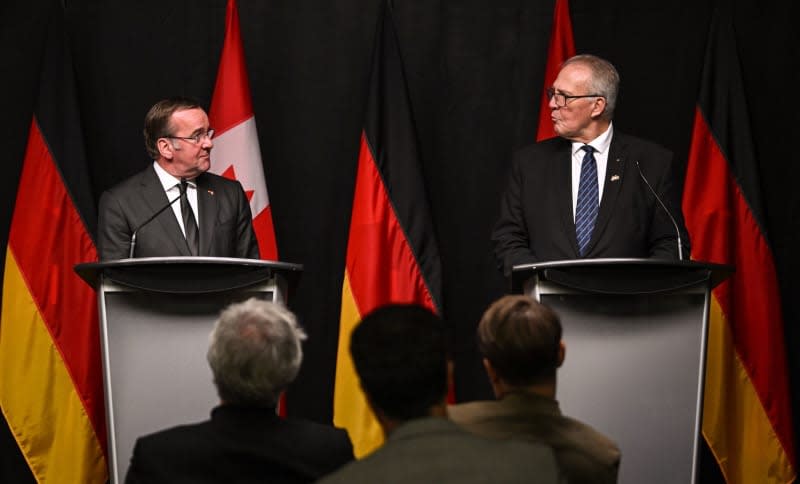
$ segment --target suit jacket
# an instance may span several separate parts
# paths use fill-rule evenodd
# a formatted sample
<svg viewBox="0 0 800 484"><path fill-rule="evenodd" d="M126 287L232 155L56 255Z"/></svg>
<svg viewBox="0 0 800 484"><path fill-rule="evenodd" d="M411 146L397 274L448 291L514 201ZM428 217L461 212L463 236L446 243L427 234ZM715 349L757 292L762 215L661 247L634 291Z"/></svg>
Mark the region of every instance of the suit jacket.
<svg viewBox="0 0 800 484"><path fill-rule="evenodd" d="M403 424L391 433L384 445L371 454L351 463L320 481L325 484L392 483L429 483L433 484L454 483L464 484L477 483L551 483L560 482L559 472L551 450L545 446L522 442L494 442L469 434L445 418L428 417L416 419Z"/></svg>
<svg viewBox="0 0 800 484"><path fill-rule="evenodd" d="M621 452L614 442L586 424L562 415L556 400L532 394L507 394L502 400L465 403L448 407L448 412L451 419L468 430L482 436L502 439L515 438L544 443L553 449L561 469L570 484L616 484Z"/></svg>
<svg viewBox="0 0 800 484"><path fill-rule="evenodd" d="M282 419L275 415L275 408L251 408L223 405L213 409L210 421L176 427L139 438L135 445L126 479L126 484L147 483L262 483L266 482L284 484L313 482L320 477L335 470L353 459L352 445L344 430L302 420Z"/></svg>
<svg viewBox="0 0 800 484"><path fill-rule="evenodd" d="M199 255L217 257L259 258L258 245L252 225L252 216L248 202L240 183L209 173L203 173L195 179L197 190L199 237ZM98 245L101 261L128 258L132 232L159 210L170 202L152 165L102 194L99 205ZM134 257L187 256L192 255L171 206L138 231Z"/></svg>
<svg viewBox="0 0 800 484"><path fill-rule="evenodd" d="M640 164L642 172L669 210L678 225L688 259L688 239L680 206L680 195L675 183L672 153L656 144L614 131L611 142L604 188L596 224L584 258L629 257L677 259L677 239L675 227L639 175L636 162ZM499 265L508 276L515 264L580 258L576 236L572 202L571 141L561 138L553 138L522 149L515 153L507 188L501 199L500 216L494 228L492 236Z"/></svg>

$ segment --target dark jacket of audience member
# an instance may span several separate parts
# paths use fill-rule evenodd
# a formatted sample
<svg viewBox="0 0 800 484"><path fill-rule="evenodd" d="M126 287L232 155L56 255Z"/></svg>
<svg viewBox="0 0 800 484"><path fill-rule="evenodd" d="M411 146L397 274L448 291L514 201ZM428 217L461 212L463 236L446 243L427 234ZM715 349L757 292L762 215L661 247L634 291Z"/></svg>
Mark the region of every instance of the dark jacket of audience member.
<svg viewBox="0 0 800 484"><path fill-rule="evenodd" d="M229 306L223 311L213 330L207 357L221 401L220 405L211 411L211 420L165 430L137 439L125 483L238 483L263 482L292 484L312 482L353 459L352 445L345 431L328 426L301 420L279 418L276 414L276 404L281 393L296 376L302 360L301 341L307 337L291 312L281 306L255 299Z"/></svg>

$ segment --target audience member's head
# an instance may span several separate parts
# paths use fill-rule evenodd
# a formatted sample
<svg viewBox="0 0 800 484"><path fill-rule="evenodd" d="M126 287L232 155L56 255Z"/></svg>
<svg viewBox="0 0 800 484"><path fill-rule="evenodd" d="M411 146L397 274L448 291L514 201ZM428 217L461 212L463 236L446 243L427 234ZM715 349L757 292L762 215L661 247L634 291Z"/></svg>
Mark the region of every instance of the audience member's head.
<svg viewBox="0 0 800 484"><path fill-rule="evenodd" d="M404 421L430 415L433 407L445 404L448 380L448 360L446 350L444 325L440 318L425 308L412 305L390 305L378 309L365 316L352 334L350 350L363 389L374 409L393 421Z"/></svg>
<svg viewBox="0 0 800 484"><path fill-rule="evenodd" d="M555 381L556 369L563 363L564 351L561 341L562 328L557 314L551 309L537 302L529 296L517 295L509 295L501 298L492 304L483 315L477 330L479 348L485 360L500 379L509 386L522 387Z"/></svg>
<svg viewBox="0 0 800 484"><path fill-rule="evenodd" d="M301 341L306 340L306 335L291 312L283 306L262 300L252 298L244 302L233 304L223 310L212 331L207 357L218 393L223 403L247 406L270 407L276 405L280 394L296 377L302 361Z"/></svg>

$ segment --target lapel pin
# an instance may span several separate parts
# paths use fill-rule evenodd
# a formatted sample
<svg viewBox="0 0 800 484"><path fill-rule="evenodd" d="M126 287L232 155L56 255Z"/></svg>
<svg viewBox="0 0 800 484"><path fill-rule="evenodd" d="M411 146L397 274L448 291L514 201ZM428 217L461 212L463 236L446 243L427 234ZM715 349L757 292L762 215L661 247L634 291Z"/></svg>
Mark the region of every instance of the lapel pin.
<svg viewBox="0 0 800 484"><path fill-rule="evenodd" d="M212 196L214 195L214 191L210 189L207 189L207 193Z"/></svg>
<svg viewBox="0 0 800 484"><path fill-rule="evenodd" d="M620 176L616 174L611 176L610 181L618 181L620 178Z"/></svg>

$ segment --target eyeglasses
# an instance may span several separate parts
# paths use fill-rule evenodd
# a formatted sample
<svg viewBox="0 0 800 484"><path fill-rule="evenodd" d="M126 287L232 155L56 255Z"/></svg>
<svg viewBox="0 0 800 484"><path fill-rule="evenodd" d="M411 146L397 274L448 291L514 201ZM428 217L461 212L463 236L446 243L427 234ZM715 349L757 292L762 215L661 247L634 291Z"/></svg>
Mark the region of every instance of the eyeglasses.
<svg viewBox="0 0 800 484"><path fill-rule="evenodd" d="M564 107L568 104L569 100L573 99L595 97L606 97L599 94L575 95L568 95L561 93L557 92L553 87L546 89L548 100L554 99L556 107Z"/></svg>
<svg viewBox="0 0 800 484"><path fill-rule="evenodd" d="M164 136L165 138L174 139L179 139L187 141L190 141L195 144L198 144L207 137L210 141L212 139L215 133L215 129L209 129L205 132L201 132L189 137L168 136Z"/></svg>

